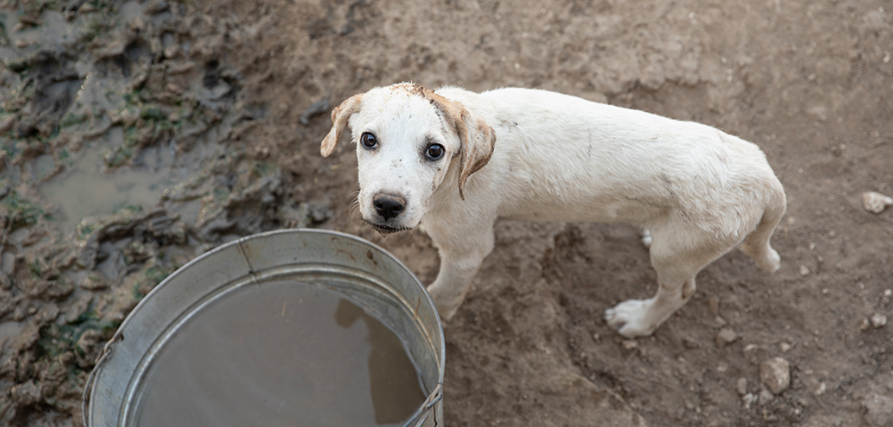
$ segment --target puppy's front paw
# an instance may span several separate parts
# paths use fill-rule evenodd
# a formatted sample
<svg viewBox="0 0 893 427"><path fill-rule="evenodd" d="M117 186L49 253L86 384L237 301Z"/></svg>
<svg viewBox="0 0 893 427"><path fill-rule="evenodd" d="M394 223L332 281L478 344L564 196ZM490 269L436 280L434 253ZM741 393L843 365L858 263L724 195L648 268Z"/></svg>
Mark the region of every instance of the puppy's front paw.
<svg viewBox="0 0 893 427"><path fill-rule="evenodd" d="M609 326L620 334L627 338L631 338L650 335L657 325L651 325L646 322L647 312L653 302L652 300L627 300L605 311L605 319Z"/></svg>
<svg viewBox="0 0 893 427"><path fill-rule="evenodd" d="M439 288L432 285L427 288L428 292L431 297L438 312L443 322L445 322L450 320L456 312L462 300L457 300L454 298L449 298L447 294L443 292Z"/></svg>

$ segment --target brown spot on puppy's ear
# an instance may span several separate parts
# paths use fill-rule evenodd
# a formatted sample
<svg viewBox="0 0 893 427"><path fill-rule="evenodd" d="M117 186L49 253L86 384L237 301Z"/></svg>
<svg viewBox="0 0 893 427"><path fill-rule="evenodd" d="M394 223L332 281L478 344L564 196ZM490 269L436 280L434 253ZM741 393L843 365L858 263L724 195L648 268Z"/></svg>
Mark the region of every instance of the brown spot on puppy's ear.
<svg viewBox="0 0 893 427"><path fill-rule="evenodd" d="M461 139L461 131L460 134L460 140L462 140L461 157L461 165L459 175L459 188L460 198L464 201L464 191L467 179L473 173L481 169L489 162L495 147L496 137L495 133L491 127L481 120L475 119L468 111L463 108L461 117L462 121L456 128L465 128L465 138Z"/></svg>
<svg viewBox="0 0 893 427"><path fill-rule="evenodd" d="M350 116L359 111L362 94L358 94L349 98L333 109L331 117L332 117L333 126L322 142L320 152L323 157L327 157L332 154L344 128L346 127Z"/></svg>
<svg viewBox="0 0 893 427"><path fill-rule="evenodd" d="M419 85L411 85L410 93L421 96L426 99L440 111L447 125L455 130L460 140L460 148L461 156L460 161L459 188L460 198L464 200L464 189L469 176L483 167L489 162L495 146L496 136L492 128L483 121L475 118L461 103L449 100L438 94Z"/></svg>

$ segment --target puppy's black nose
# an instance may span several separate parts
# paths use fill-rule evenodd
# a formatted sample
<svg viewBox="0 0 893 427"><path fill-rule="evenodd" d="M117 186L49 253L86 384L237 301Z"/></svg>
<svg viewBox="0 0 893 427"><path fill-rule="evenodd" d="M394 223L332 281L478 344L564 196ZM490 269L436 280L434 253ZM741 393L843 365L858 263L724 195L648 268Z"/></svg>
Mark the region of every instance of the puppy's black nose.
<svg viewBox="0 0 893 427"><path fill-rule="evenodd" d="M378 213L386 220L388 220L397 216L404 210L406 201L402 198L397 196L380 193L373 197L373 205Z"/></svg>

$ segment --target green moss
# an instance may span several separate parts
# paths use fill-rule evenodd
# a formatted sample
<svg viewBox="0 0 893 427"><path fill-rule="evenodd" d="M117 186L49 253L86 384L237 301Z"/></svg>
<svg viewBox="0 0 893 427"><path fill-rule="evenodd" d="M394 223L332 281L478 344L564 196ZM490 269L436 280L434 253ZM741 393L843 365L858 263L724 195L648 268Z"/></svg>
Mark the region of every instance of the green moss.
<svg viewBox="0 0 893 427"><path fill-rule="evenodd" d="M43 354L53 359L67 351L72 350L82 356L86 356L86 350L78 346L77 342L87 330L99 330L103 336L110 336L117 328L120 322L101 319L92 310L83 314L72 322L59 325L54 323L41 328L38 344Z"/></svg>
<svg viewBox="0 0 893 427"><path fill-rule="evenodd" d="M4 197L0 203L0 209L5 209L8 219L8 226L11 231L26 226L30 226L36 224L40 218L47 217L40 206L28 200L23 198L17 192L13 192Z"/></svg>

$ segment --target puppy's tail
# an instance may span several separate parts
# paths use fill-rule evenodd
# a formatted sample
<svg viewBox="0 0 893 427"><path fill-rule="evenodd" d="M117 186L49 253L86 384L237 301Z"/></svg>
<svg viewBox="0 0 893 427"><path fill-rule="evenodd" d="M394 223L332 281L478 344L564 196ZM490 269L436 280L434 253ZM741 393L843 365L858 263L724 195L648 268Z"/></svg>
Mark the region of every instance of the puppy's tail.
<svg viewBox="0 0 893 427"><path fill-rule="evenodd" d="M786 197L780 182L775 177L765 199L764 211L760 221L753 232L749 234L741 246L741 250L752 258L757 265L763 270L771 273L777 271L780 265L780 255L771 247L770 240L786 209Z"/></svg>

